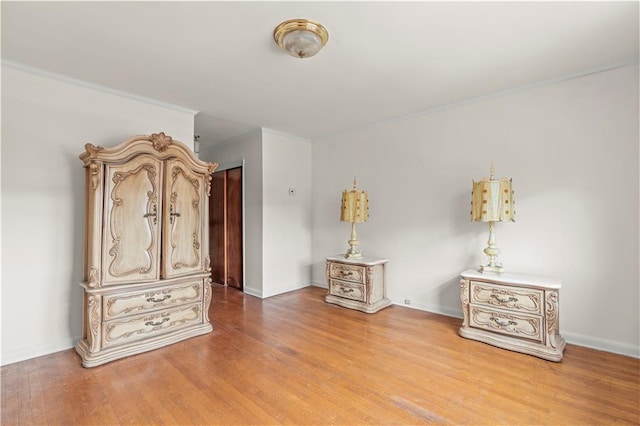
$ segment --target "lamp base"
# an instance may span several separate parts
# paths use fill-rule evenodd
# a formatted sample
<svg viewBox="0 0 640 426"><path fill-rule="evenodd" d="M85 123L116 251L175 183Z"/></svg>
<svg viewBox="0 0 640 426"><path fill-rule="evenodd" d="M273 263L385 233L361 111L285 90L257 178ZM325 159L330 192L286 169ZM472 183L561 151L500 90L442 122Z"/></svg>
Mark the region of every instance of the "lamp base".
<svg viewBox="0 0 640 426"><path fill-rule="evenodd" d="M492 273L503 273L505 272L505 268L500 265L491 266L489 265L481 265L478 270L479 272L483 273L487 272Z"/></svg>
<svg viewBox="0 0 640 426"><path fill-rule="evenodd" d="M362 254L360 252L354 253L348 252L345 254L345 258L350 259L355 259L362 258Z"/></svg>
<svg viewBox="0 0 640 426"><path fill-rule="evenodd" d="M345 254L345 258L349 259L353 259L362 258L362 253L354 246L358 243L356 240L354 245L352 245L354 242L352 239L351 241L349 241L350 245L351 245L349 249Z"/></svg>
<svg viewBox="0 0 640 426"><path fill-rule="evenodd" d="M489 222L489 227L490 233L489 235L488 246L484 249L484 253L489 257L489 261L487 265L481 265L478 272L502 273L506 270L502 267L502 263L498 263L498 255L501 253L496 244L495 239L494 222Z"/></svg>
<svg viewBox="0 0 640 426"><path fill-rule="evenodd" d="M362 258L362 253L358 250L357 246L359 243L357 239L355 228L355 222L352 222L352 226L351 237L348 243L350 247L349 248L344 257L348 259L353 259Z"/></svg>

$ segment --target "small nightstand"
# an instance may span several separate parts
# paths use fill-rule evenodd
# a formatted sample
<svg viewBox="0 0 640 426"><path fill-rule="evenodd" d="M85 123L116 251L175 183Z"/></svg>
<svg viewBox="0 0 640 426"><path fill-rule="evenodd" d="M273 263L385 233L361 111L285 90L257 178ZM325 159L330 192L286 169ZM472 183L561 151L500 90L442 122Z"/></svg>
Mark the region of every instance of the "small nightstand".
<svg viewBox="0 0 640 426"><path fill-rule="evenodd" d="M467 270L461 274L461 300L464 318L459 333L463 337L487 343L498 347L532 355L552 361L562 361L565 340L559 335L559 292L562 281L558 279L511 273L481 273L475 270Z"/></svg>
<svg viewBox="0 0 640 426"><path fill-rule="evenodd" d="M374 313L390 305L391 301L385 297L384 279L385 275L385 265L388 259L369 259L365 258L355 259L347 259L341 255L326 258L326 272L328 288L328 293L325 298L326 302L368 313Z"/></svg>

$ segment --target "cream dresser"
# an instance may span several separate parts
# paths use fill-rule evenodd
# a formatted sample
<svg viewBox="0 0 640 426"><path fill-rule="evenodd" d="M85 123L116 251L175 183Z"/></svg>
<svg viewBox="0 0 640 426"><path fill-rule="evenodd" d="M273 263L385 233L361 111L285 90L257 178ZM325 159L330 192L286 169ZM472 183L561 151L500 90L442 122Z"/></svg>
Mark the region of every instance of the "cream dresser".
<svg viewBox="0 0 640 426"><path fill-rule="evenodd" d="M463 323L459 331L461 336L503 348L532 355L552 361L562 361L565 340L559 335L559 291L561 287L561 280L530 275L506 273L481 273L475 270L467 270L461 274L461 300L463 312Z"/></svg>
<svg viewBox="0 0 640 426"><path fill-rule="evenodd" d="M341 255L326 258L326 270L328 289L328 293L325 298L326 302L368 313L374 313L390 305L390 300L385 297L384 281L385 277L385 264L389 261L385 259L369 259L365 258L355 259L348 259Z"/></svg>
<svg viewBox="0 0 640 426"><path fill-rule="evenodd" d="M88 144L80 157L86 170L85 213L84 280L80 283L83 289L83 336L76 347L84 367L93 367L116 359L154 349L212 331L208 315L211 298L208 217L210 181L217 164L200 161L185 145L162 133L146 136L136 136L113 148L103 148Z"/></svg>

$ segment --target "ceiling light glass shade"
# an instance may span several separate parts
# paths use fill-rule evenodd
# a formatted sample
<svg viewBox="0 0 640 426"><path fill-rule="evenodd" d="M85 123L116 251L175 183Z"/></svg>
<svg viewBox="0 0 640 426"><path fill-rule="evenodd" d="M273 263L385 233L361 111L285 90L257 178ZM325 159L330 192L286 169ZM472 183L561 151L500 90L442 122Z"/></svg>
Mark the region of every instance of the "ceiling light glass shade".
<svg viewBox="0 0 640 426"><path fill-rule="evenodd" d="M328 32L321 24L307 19L292 19L279 24L274 31L274 39L277 44L288 53L293 56L300 58L306 58L314 56L328 42Z"/></svg>

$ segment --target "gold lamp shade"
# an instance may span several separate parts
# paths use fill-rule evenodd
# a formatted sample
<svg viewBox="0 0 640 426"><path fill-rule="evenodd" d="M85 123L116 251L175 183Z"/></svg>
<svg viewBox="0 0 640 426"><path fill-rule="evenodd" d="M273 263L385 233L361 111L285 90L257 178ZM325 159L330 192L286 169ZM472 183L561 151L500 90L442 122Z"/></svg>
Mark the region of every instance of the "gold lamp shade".
<svg viewBox="0 0 640 426"><path fill-rule="evenodd" d="M484 178L480 181L473 181L471 208L471 220L478 222L488 222L490 233L488 242L488 246L483 250L489 258L488 264L480 266L480 272L494 272L501 273L505 271L501 263L498 262L498 256L500 252L495 241L495 235L494 222L515 221L514 199L512 185L512 180L507 178L495 179L493 178L494 169L492 164L490 171L490 179Z"/></svg>
<svg viewBox="0 0 640 426"><path fill-rule="evenodd" d="M352 224L351 237L348 242L350 247L345 256L347 258L361 258L362 254L357 247L359 243L356 235L355 224L367 221L369 217L368 196L366 191L356 189L356 180L354 177L353 189L350 191L344 190L342 194L341 213L340 220L343 222L349 222Z"/></svg>
<svg viewBox="0 0 640 426"><path fill-rule="evenodd" d="M492 176L490 179L485 178L477 182L473 181L471 220L478 222L490 222L515 221L515 212L513 206L513 196L512 183L511 179L503 178L499 180L494 180Z"/></svg>
<svg viewBox="0 0 640 426"><path fill-rule="evenodd" d="M342 195L341 212L341 222L352 222L359 223L366 222L369 216L368 205L368 194L364 191L355 189L355 182L354 187L351 191L344 190Z"/></svg>

